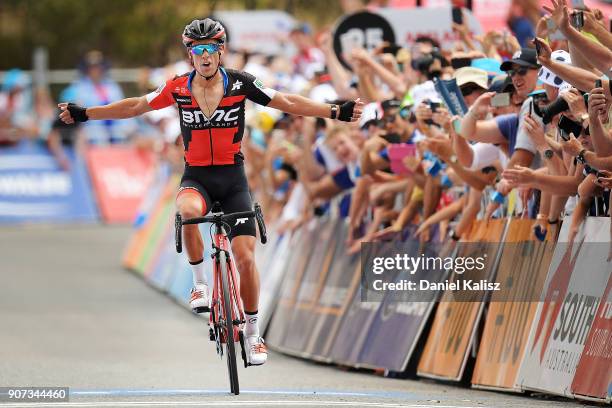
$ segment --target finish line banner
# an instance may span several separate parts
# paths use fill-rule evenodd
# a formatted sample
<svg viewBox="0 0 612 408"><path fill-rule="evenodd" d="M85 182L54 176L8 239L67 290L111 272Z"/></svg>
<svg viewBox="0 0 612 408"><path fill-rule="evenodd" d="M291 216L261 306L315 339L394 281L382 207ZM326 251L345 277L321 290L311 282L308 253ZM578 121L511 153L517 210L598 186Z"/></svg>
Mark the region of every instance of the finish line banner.
<svg viewBox="0 0 612 408"><path fill-rule="evenodd" d="M13 147L3 148L0 157L0 223L61 222L93 222L97 220L97 211L93 198L92 191L84 165L81 159L76 157L71 149L65 150L69 160L70 170L66 172L60 168L56 160L44 146L30 141L24 141Z"/></svg>

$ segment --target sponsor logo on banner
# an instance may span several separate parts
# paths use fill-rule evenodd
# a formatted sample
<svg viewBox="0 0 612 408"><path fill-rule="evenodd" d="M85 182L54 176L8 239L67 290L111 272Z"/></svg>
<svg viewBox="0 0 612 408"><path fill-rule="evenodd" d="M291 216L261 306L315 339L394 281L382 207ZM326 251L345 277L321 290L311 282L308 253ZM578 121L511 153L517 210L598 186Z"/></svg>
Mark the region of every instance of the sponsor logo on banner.
<svg viewBox="0 0 612 408"><path fill-rule="evenodd" d="M72 150L67 148L66 153L69 160L70 170L66 171L60 169L55 159L45 147L26 141L12 147L3 149L0 159L0 222L24 222L86 220L93 221L96 217L96 210L93 200L91 188L88 182L84 166L80 160L75 160Z"/></svg>
<svg viewBox="0 0 612 408"><path fill-rule="evenodd" d="M603 400L612 398L612 276L608 279L608 284L590 331L572 383L571 390L577 396L586 396Z"/></svg>
<svg viewBox="0 0 612 408"><path fill-rule="evenodd" d="M333 45L335 53L339 60L346 68L351 69L350 65L345 61L344 56L350 54L354 48L364 48L370 52L384 42L395 44L395 33L389 22L385 18L378 14L363 11L357 13L345 16L336 24L333 36Z"/></svg>
<svg viewBox="0 0 612 408"><path fill-rule="evenodd" d="M536 316L530 332L528 346L520 368L519 382L523 388L567 396L571 395L570 387L574 378L577 366L586 341L588 333L595 320L599 304L611 272L610 264L608 260L610 233L609 218L587 218L572 244L567 242L569 223L564 224L555 251Z"/></svg>
<svg viewBox="0 0 612 408"><path fill-rule="evenodd" d="M530 328L534 318L539 297L547 274L554 248L554 241L534 241L532 230L533 220L521 219L512 219L507 232L495 281L511 284L512 297L508 297L494 291L489 307L472 380L475 387L482 387L516 390L518 370L526 347ZM555 236L552 231L547 236Z"/></svg>
<svg viewBox="0 0 612 408"><path fill-rule="evenodd" d="M154 174L154 155L149 152L144 152L132 147L113 146L109 147L98 147L92 146L87 149L87 162L103 217L104 221L112 223L133 221L138 211L141 201L146 197L146 192L150 185Z"/></svg>

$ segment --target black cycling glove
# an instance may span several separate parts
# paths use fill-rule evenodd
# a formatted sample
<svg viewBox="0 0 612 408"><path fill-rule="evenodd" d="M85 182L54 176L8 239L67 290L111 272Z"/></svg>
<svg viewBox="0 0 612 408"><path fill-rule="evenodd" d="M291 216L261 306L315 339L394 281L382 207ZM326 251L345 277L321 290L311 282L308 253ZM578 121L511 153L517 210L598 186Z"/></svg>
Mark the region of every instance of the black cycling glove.
<svg viewBox="0 0 612 408"><path fill-rule="evenodd" d="M339 111L338 120L348 122L350 122L353 115L354 108L355 106L355 102L353 101L348 101L341 105Z"/></svg>
<svg viewBox="0 0 612 408"><path fill-rule="evenodd" d="M84 108L80 106L73 103L68 103L67 108L67 109L70 113L71 116L75 122L85 122L89 119L86 113L86 108Z"/></svg>

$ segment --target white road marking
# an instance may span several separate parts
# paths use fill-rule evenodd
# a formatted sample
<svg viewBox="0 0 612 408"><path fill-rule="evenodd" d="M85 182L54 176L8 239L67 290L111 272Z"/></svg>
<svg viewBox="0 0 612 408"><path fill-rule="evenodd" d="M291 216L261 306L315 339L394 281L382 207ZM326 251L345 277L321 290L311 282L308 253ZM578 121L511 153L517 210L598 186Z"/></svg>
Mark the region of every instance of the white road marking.
<svg viewBox="0 0 612 408"><path fill-rule="evenodd" d="M42 407L115 407L124 406L128 407L135 406L190 406L197 407L204 406L208 407L215 406L223 407L228 406L322 406L352 406L375 407L393 408L397 407L420 408L483 408L481 407L473 407L442 405L437 404L433 405L425 404L388 403L353 401L331 401L317 400L309 401L273 400L267 401L225 400L203 401L171 401L119 401L97 402L56 402L0 404L1 408Z"/></svg>

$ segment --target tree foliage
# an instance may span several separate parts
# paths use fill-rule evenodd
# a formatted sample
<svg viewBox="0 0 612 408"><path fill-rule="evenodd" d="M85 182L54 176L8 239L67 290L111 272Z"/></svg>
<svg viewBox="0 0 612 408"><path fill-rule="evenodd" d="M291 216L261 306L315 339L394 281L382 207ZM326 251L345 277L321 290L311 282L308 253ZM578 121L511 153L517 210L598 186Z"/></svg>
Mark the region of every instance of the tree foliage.
<svg viewBox="0 0 612 408"><path fill-rule="evenodd" d="M253 0L231 1L173 0L1 0L0 5L0 46L3 56L0 60L0 71L15 67L30 68L32 51L35 46L45 46L49 51L50 68L71 68L76 66L83 54L90 49L99 49L112 59L114 67L132 67L145 65L158 66L167 63L169 54L180 50L180 31L185 24L195 17L203 17L210 14L211 9L278 8L292 12L299 19L310 21L316 27L332 22L340 13L340 7L327 0L302 1L298 0Z"/></svg>

